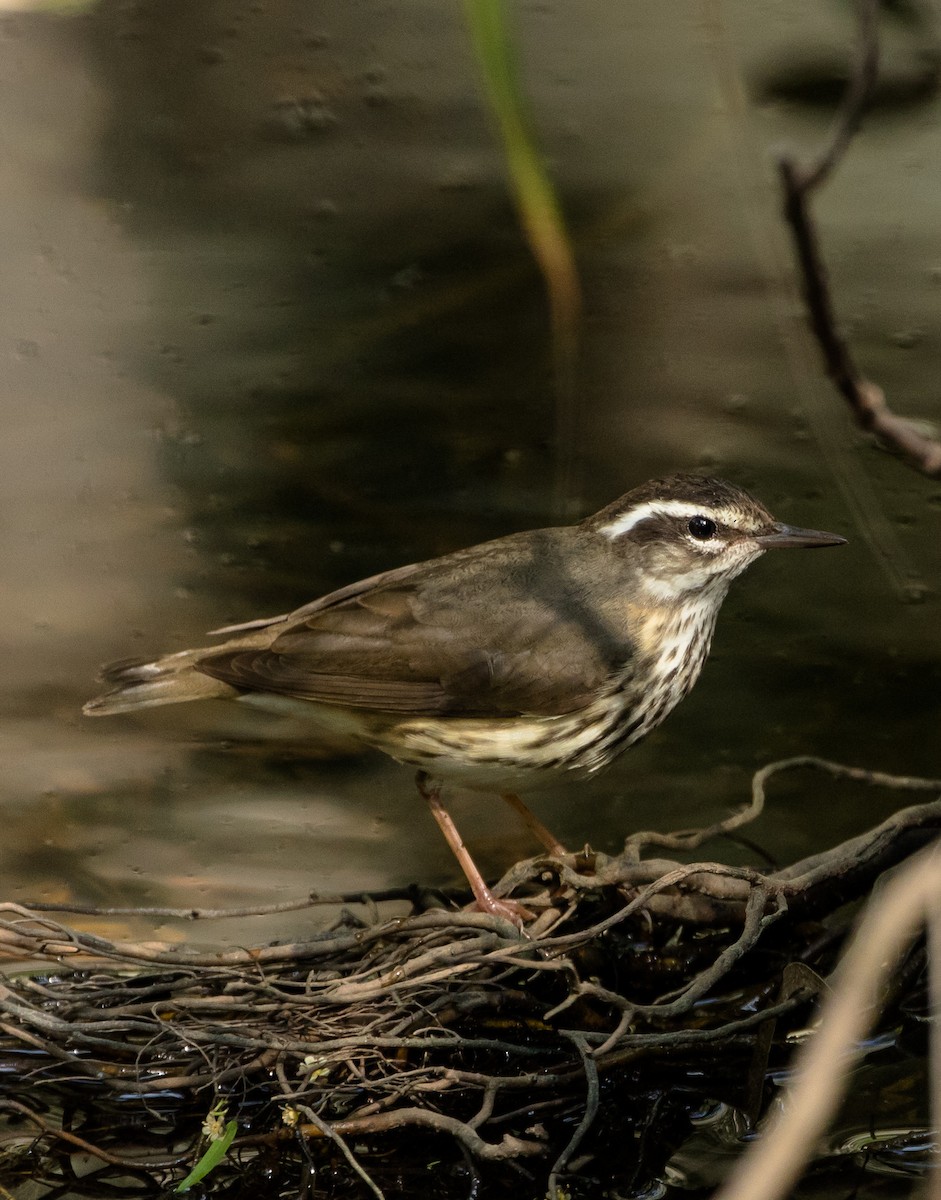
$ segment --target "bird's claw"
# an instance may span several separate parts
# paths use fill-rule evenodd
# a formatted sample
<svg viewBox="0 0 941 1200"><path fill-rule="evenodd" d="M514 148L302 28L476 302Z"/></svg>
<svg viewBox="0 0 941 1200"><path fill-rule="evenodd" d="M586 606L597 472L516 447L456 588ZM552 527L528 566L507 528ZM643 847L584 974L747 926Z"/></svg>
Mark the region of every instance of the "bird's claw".
<svg viewBox="0 0 941 1200"><path fill-rule="evenodd" d="M536 914L520 902L510 899L500 899L488 892L486 895L476 897L473 903L467 907L471 910L477 910L502 919L508 921L520 930L524 928L526 921L534 919Z"/></svg>

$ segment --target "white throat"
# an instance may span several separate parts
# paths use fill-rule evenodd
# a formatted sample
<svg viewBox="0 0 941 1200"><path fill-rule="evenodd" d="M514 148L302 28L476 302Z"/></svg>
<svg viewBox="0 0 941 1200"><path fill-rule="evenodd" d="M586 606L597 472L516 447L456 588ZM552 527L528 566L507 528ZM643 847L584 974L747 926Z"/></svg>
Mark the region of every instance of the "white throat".
<svg viewBox="0 0 941 1200"><path fill-rule="evenodd" d="M687 595L684 602L653 609L641 628L639 640L642 651L648 658L650 677L645 687L650 707L649 717L644 721L643 733L655 727L689 691L697 680L709 651L718 614L725 591L724 587L709 594Z"/></svg>

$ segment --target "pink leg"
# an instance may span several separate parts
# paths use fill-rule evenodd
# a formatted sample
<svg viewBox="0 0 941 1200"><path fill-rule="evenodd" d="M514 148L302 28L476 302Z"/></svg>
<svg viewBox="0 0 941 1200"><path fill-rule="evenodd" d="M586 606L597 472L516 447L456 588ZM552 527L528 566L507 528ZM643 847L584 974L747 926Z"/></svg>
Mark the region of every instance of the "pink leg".
<svg viewBox="0 0 941 1200"><path fill-rule="evenodd" d="M526 825L536 838L547 850L550 854L556 857L565 856L568 852L566 848L544 824L534 815L517 794L513 793L502 793L501 798L511 806L520 816Z"/></svg>
<svg viewBox="0 0 941 1200"><path fill-rule="evenodd" d="M524 918L530 918L534 915L518 902L498 899L490 890L473 860L452 818L440 799L440 786L433 782L426 773L420 771L415 779L419 792L427 802L436 821L465 875L475 898L475 905L481 911L504 918L521 927Z"/></svg>

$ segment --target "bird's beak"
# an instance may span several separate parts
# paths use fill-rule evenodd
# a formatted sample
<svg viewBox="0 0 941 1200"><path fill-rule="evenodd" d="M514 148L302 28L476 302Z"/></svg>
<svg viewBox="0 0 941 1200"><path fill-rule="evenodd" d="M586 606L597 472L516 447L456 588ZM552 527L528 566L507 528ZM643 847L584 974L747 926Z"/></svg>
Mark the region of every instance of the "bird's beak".
<svg viewBox="0 0 941 1200"><path fill-rule="evenodd" d="M813 548L846 544L846 539L838 535L827 532L790 526L782 523L775 523L771 532L757 536L753 539L762 549L785 548Z"/></svg>

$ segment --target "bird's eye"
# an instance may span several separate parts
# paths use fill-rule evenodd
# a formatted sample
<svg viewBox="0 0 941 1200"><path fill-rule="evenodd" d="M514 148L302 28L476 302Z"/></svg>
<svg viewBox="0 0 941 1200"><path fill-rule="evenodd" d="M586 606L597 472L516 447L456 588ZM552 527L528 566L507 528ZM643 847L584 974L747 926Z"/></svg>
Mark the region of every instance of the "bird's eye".
<svg viewBox="0 0 941 1200"><path fill-rule="evenodd" d="M715 536L717 529L716 523L712 520L702 515L696 515L689 520L687 527L690 534L698 540L708 540Z"/></svg>

